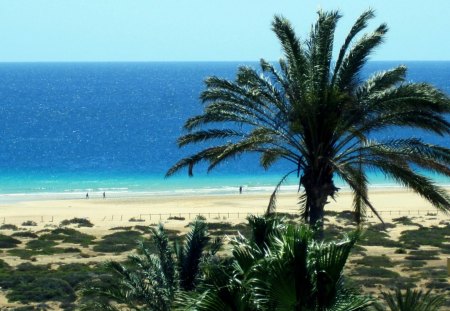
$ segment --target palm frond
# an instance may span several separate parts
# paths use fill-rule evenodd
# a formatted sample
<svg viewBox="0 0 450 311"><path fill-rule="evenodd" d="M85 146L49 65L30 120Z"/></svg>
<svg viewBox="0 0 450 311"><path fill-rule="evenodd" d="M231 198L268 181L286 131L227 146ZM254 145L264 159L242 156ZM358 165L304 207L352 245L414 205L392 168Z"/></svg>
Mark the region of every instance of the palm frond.
<svg viewBox="0 0 450 311"><path fill-rule="evenodd" d="M334 71L332 77L331 86L333 86L336 78L349 46L357 34L367 27L367 22L375 16L374 12L371 8L361 14L356 21L352 27L345 40L341 48L338 56L336 62Z"/></svg>
<svg viewBox="0 0 450 311"><path fill-rule="evenodd" d="M267 216L272 214L275 212L276 206L277 194L280 189L281 185L285 182L289 175L295 172L297 172L297 169L296 169L289 172L282 177L276 186L270 197L268 206L265 213Z"/></svg>
<svg viewBox="0 0 450 311"><path fill-rule="evenodd" d="M352 93L358 83L358 75L361 69L366 62L369 55L373 50L376 47L383 41L383 38L388 29L386 25L382 23L371 35L364 35L350 50L343 60L338 72L337 73L336 86L340 89Z"/></svg>

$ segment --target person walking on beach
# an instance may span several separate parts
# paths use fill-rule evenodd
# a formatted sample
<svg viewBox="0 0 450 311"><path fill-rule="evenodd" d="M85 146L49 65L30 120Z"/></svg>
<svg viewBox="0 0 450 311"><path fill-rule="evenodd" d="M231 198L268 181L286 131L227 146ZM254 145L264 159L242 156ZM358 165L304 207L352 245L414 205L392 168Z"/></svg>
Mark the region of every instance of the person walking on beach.
<svg viewBox="0 0 450 311"><path fill-rule="evenodd" d="M89 199L89 195L90 194L86 193L86 199Z"/></svg>
<svg viewBox="0 0 450 311"><path fill-rule="evenodd" d="M239 194L242 194L242 186L239 186Z"/></svg>
<svg viewBox="0 0 450 311"><path fill-rule="evenodd" d="M106 195L104 191L103 194L103 199L105 199Z"/></svg>

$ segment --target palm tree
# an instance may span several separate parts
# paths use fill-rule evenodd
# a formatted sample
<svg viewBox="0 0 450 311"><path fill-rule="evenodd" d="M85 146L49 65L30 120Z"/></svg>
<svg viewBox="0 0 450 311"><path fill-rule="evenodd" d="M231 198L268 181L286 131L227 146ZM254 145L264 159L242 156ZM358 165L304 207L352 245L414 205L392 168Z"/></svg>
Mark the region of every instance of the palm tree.
<svg viewBox="0 0 450 311"><path fill-rule="evenodd" d="M447 192L419 173L417 167L450 176L450 149L437 145L429 144L418 138L376 140L370 134L392 127L409 127L428 131L440 135L449 135L450 124L445 118L445 114L450 112L450 102L447 95L427 84L405 82L406 68L402 66L375 74L361 82L361 71L371 52L382 43L388 28L384 23L373 32L356 38L375 14L369 9L359 17L348 34L334 63L332 57L335 27L341 16L338 12L318 12L318 18L307 40L303 41L297 37L289 21L280 16L275 16L272 27L281 44L284 56L276 66L264 60L260 61L261 72L249 67L239 67L235 81L212 76L205 80L206 88L200 97L205 105L203 114L188 119L183 127L189 132L178 139L178 146L209 142L209 146L195 154L182 159L167 171L166 176L170 176L183 168L188 168L188 174L192 176L194 166L203 161L209 163L208 172L224 161L244 153L260 153L260 163L265 170L280 159L292 163L292 168L275 188L274 195L288 174L297 173L299 184L304 190L301 194L301 213L312 226L323 220L325 206L329 198L334 198L338 190L333 179L338 176L348 184L354 195L354 206L360 221L368 207L378 216L368 197L368 182L366 172L369 168L379 170L402 185L415 191L429 201L438 209L445 212L450 211L450 197ZM273 194L268 207L268 213L272 212L275 206Z"/></svg>
<svg viewBox="0 0 450 311"><path fill-rule="evenodd" d="M155 254L143 243L138 244L141 255L130 255L128 264L111 261L106 264L106 269L112 273L114 284L102 284L101 280L88 285L83 294L88 300L82 309L87 310L144 310L167 311L171 310L175 296L180 291L189 291L195 288L198 278L200 264L215 254L221 246L221 239L215 239L210 243L206 223L201 219L197 218L191 225L191 230L186 236L183 243L176 242L173 249L170 245L168 237L164 228L161 224L156 228L151 228L153 244L156 250Z"/></svg>
<svg viewBox="0 0 450 311"><path fill-rule="evenodd" d="M343 281L342 272L350 251L356 240L356 235L339 242L329 243L318 242L313 239L313 232L305 225L285 225L273 227L273 231L267 236L265 245L261 247L256 244L254 235L249 241L242 236L232 240L233 247L232 260L223 265L216 265L204 267L203 271L204 279L197 291L182 295L178 297L179 303L177 308L181 310L197 310L201 311L224 310L239 310L244 311L261 310L365 310L371 303L371 299L356 293L346 288Z"/></svg>

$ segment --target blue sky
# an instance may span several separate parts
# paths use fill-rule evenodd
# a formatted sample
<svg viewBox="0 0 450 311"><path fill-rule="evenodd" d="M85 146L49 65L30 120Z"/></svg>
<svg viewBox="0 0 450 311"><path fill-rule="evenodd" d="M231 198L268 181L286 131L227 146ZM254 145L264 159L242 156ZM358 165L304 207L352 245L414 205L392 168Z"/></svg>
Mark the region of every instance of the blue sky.
<svg viewBox="0 0 450 311"><path fill-rule="evenodd" d="M336 40L338 46L356 18L362 11L370 7L375 8L377 15L368 29L373 29L382 22L386 22L390 29L385 44L372 56L373 60L450 60L450 0L288 0L95 0L0 0L0 62L21 61L235 61L258 60L262 57L269 60L277 60L281 55L280 47L270 29L270 25L274 14L281 14L291 20L300 36L306 36L318 8L339 9L344 16L339 23Z"/></svg>

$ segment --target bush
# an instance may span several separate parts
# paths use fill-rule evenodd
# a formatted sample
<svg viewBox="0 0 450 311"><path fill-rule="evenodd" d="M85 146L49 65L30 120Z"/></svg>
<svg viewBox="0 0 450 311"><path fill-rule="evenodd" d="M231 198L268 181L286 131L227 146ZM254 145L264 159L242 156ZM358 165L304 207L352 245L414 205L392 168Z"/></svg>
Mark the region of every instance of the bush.
<svg viewBox="0 0 450 311"><path fill-rule="evenodd" d="M413 222L410 218L406 216L401 216L403 217L393 218L392 220L397 223L399 223L406 226L417 226L421 227L421 225Z"/></svg>
<svg viewBox="0 0 450 311"><path fill-rule="evenodd" d="M23 221L22 226L37 226L37 223L33 221L29 220L24 222Z"/></svg>
<svg viewBox="0 0 450 311"><path fill-rule="evenodd" d="M168 220L177 220L184 221L185 219L185 217L174 216L170 216L169 218L168 216Z"/></svg>
<svg viewBox="0 0 450 311"><path fill-rule="evenodd" d="M116 232L112 234L104 236L102 240L98 244L93 247L93 250L97 252L106 252L119 253L132 250L137 247L137 240L141 237L141 233L137 231L132 230L128 231L124 231Z"/></svg>
<svg viewBox="0 0 450 311"><path fill-rule="evenodd" d="M70 243L77 244L81 245L85 247L89 246L95 238L95 236L82 233L74 229L68 228L58 228L53 230L48 234L43 235L39 238L40 240L57 241L61 241L64 243Z"/></svg>
<svg viewBox="0 0 450 311"><path fill-rule="evenodd" d="M145 222L145 221L144 219L132 217L132 218L129 219L129 222Z"/></svg>
<svg viewBox="0 0 450 311"><path fill-rule="evenodd" d="M438 256L438 252L433 250L414 250L416 251L411 251L408 256L405 257L405 259L410 260L437 260L441 259Z"/></svg>
<svg viewBox="0 0 450 311"><path fill-rule="evenodd" d="M352 262L357 264L364 265L370 267L394 267L397 263L391 261L389 257L388 257L384 255L380 256L366 256L361 259L353 261Z"/></svg>
<svg viewBox="0 0 450 311"><path fill-rule="evenodd" d="M29 231L19 231L21 232L16 232L11 235L12 237L29 238L36 238L39 236L34 233Z"/></svg>
<svg viewBox="0 0 450 311"><path fill-rule="evenodd" d="M386 232L378 230L377 227L371 226L363 233L362 238L360 242L360 244L368 246L372 246L395 247L401 247L401 243L391 240L389 236Z"/></svg>
<svg viewBox="0 0 450 311"><path fill-rule="evenodd" d="M0 248L14 248L19 244L21 244L21 241L14 238L6 235L0 234Z"/></svg>
<svg viewBox="0 0 450 311"><path fill-rule="evenodd" d="M4 224L0 226L0 229L3 230L18 230L18 227L16 225L10 224Z"/></svg>
<svg viewBox="0 0 450 311"><path fill-rule="evenodd" d="M77 224L79 228L80 227L92 227L94 226L88 219L84 218L75 218L68 220L64 220L59 224L62 226L70 225L73 224Z"/></svg>
<svg viewBox="0 0 450 311"><path fill-rule="evenodd" d="M402 232L399 240L405 244L405 247L414 249L419 247L422 245L428 245L437 247L441 247L447 240L446 236L450 236L450 224L445 227L434 227L428 228L422 227L416 230L408 230Z"/></svg>
<svg viewBox="0 0 450 311"><path fill-rule="evenodd" d="M355 273L360 276L365 276L373 278L373 277L380 278L395 278L400 277L400 274L394 271L389 270L384 268L378 267L375 268L371 267L360 266L353 269L353 273Z"/></svg>
<svg viewBox="0 0 450 311"><path fill-rule="evenodd" d="M23 303L36 302L58 301L65 302L70 302L75 301L75 293L71 286L65 281L60 279L47 277L38 278L29 283L22 283L17 286L14 291L8 292L6 296L11 301L19 301Z"/></svg>

